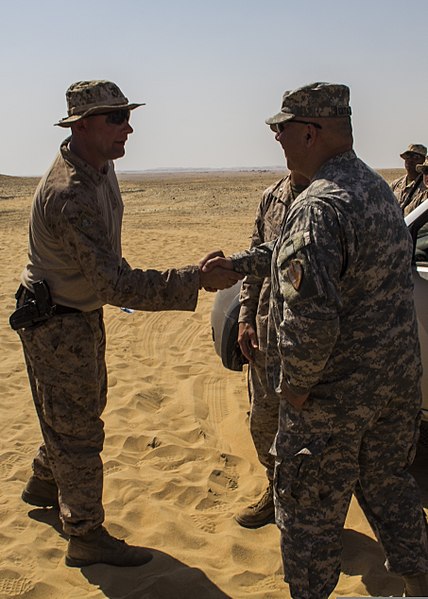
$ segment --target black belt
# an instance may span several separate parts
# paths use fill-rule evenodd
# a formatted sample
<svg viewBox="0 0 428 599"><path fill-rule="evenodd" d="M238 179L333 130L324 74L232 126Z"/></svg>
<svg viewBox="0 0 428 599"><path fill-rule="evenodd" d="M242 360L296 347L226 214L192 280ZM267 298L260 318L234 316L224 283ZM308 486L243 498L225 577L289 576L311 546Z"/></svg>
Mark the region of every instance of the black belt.
<svg viewBox="0 0 428 599"><path fill-rule="evenodd" d="M57 315L72 313L80 313L81 310L67 306L62 305L58 304L54 304L54 314L59 314ZM28 300L35 299L35 294L30 291L24 287L22 294L22 303Z"/></svg>

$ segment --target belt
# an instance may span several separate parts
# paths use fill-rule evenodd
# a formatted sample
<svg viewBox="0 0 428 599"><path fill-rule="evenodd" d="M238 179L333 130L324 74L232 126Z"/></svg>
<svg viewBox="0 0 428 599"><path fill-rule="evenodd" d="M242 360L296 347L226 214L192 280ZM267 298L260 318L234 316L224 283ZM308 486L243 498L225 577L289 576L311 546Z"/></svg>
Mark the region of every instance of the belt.
<svg viewBox="0 0 428 599"><path fill-rule="evenodd" d="M59 314L57 315L72 313L80 313L81 310L67 306L62 305L58 304L54 304L54 314ZM24 287L22 294L22 301L23 303L28 300L35 299L35 294L30 291Z"/></svg>

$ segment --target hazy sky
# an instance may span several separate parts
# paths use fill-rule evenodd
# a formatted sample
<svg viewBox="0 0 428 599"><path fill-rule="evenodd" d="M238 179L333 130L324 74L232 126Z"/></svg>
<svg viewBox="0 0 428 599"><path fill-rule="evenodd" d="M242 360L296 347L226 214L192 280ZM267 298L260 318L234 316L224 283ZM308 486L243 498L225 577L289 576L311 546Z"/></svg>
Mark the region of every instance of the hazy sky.
<svg viewBox="0 0 428 599"><path fill-rule="evenodd" d="M131 123L135 130L127 145L127 155L115 164L118 170L141 170L163 167L209 168L283 165L283 153L263 120L278 111L283 91L314 81L333 81L350 85L356 150L374 168L403 166L399 155L410 142L428 144L428 73L428 0L217 0L210 2L203 0L67 0L0 0L2 31L0 42L1 105L3 142L0 151L0 173L15 175L40 175L47 169L67 131L52 125L66 114L65 90L74 80L107 79L115 81L130 100L147 102L146 106L133 111Z"/></svg>

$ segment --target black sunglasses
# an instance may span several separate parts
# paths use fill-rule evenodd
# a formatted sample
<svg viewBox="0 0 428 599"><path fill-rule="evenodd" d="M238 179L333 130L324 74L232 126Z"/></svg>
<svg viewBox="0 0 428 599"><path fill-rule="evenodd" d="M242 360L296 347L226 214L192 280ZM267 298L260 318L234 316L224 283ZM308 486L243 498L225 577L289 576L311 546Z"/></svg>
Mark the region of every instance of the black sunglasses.
<svg viewBox="0 0 428 599"><path fill-rule="evenodd" d="M406 152L403 156L404 158L417 159L422 159L423 157L422 155L415 152L409 151L410 152Z"/></svg>
<svg viewBox="0 0 428 599"><path fill-rule="evenodd" d="M291 123L298 123L308 125L312 125L316 128L318 129L322 129L322 126L317 123L306 121L295 119L291 120L273 125L271 125L271 127L274 131L278 133L282 133L284 130L286 124Z"/></svg>
<svg viewBox="0 0 428 599"><path fill-rule="evenodd" d="M122 125L126 120L128 123L130 116L130 109L118 109L118 110L106 112L107 113L96 113L88 116L95 116L106 115L106 123L116 125Z"/></svg>

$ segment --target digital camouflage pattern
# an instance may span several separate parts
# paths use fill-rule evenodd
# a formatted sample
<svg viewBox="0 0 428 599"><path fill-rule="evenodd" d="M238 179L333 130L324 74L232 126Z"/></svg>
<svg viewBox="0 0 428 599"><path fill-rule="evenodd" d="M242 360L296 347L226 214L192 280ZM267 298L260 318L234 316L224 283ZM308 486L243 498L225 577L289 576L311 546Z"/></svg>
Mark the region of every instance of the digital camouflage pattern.
<svg viewBox="0 0 428 599"><path fill-rule="evenodd" d="M199 286L199 268L194 266L164 271L132 269L121 255L121 228L123 207L112 163L105 173L99 173L69 151L66 140L52 166L39 185L33 201L30 228L29 262L22 276L24 286L30 290L34 281L43 279L48 283L54 303L83 310L82 312L54 316L36 328L20 330L30 383L44 441L33 463L34 475L44 480L55 481L59 489L60 514L66 534L82 535L100 524L104 517L102 502L103 469L100 455L103 445L104 435L101 417L106 401L105 337L101 305L108 304L147 310L195 310Z"/></svg>
<svg viewBox="0 0 428 599"><path fill-rule="evenodd" d="M128 100L116 84L112 82L103 80L94 80L90 81L80 81L72 84L66 91L66 97L68 112L68 116L60 120L56 125L64 127L68 127L73 123L87 116L105 111L116 109L125 109L132 110L145 104L137 103L130 104Z"/></svg>
<svg viewBox="0 0 428 599"><path fill-rule="evenodd" d="M269 125L280 123L294 118L343 117L351 115L351 109L349 105L349 99L350 93L349 89L346 85L321 82L315 82L294 90L284 92L282 100L281 111L265 121Z"/></svg>
<svg viewBox="0 0 428 599"><path fill-rule="evenodd" d="M262 278L251 276L246 276L242 283L240 298L241 307L239 317L239 322L244 322L253 326L257 332L259 349L254 351L254 362L248 365L248 388L250 400L250 432L261 464L265 466L268 479L273 481L274 467L274 457L269 453L278 428L278 414L279 402L277 394L269 387L266 378L266 354L269 301L271 286L270 277ZM283 220L293 200L304 188L291 185L290 174L265 189L258 207L250 247L256 247L264 242L273 240L278 237Z"/></svg>
<svg viewBox="0 0 428 599"><path fill-rule="evenodd" d="M419 175L416 180L408 182L406 175L395 180L391 184L391 188L403 212L404 216L406 216L413 210L428 198L428 189L425 185L421 174Z"/></svg>
<svg viewBox="0 0 428 599"><path fill-rule="evenodd" d="M280 422L274 450L276 460L275 487L276 517L281 532L284 573L294 599L326 599L336 585L340 569L341 533L351 495L354 490L385 551L388 569L398 574L428 572L428 550L425 521L418 488L408 470L416 449L421 405L421 367L411 270L412 243L397 203L386 182L349 151L326 162L314 177L311 184L292 205L276 245L268 244L233 256L234 267L241 272L266 276L272 250L272 282L267 359L268 378L280 397L287 388L309 396L301 411L297 411L286 401L280 401Z"/></svg>

